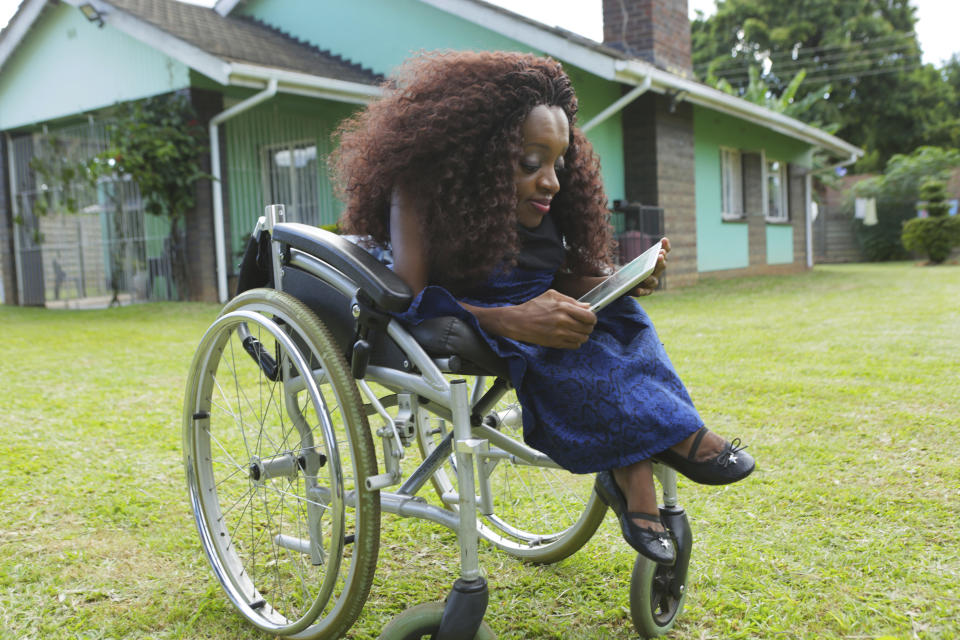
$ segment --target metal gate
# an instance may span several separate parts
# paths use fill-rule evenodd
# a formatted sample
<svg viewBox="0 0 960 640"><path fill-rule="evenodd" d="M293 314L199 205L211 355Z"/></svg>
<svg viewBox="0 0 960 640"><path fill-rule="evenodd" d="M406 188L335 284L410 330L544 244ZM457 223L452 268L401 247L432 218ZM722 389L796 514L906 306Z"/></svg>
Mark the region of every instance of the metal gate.
<svg viewBox="0 0 960 640"><path fill-rule="evenodd" d="M63 167L73 170L108 148L106 124L92 120L85 124L14 137L9 150L11 192L15 225L14 240L18 303L24 305L59 307L95 307L139 301L176 299L170 259L168 221L145 213L137 185L128 179L102 179L93 184L75 175L72 180L64 179ZM46 172L38 170L39 166L48 167ZM56 179L47 180L52 172Z"/></svg>

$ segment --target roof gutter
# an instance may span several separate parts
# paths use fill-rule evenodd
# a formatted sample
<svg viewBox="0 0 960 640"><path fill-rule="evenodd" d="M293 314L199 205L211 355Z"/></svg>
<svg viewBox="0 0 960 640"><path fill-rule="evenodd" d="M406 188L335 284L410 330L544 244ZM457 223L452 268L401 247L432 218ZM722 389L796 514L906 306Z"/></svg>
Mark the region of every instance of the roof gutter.
<svg viewBox="0 0 960 640"><path fill-rule="evenodd" d="M862 155L862 151L859 155L853 154L847 159L836 163L832 165L829 165L820 169L816 170L816 173L821 173L829 171L833 171L839 168L848 166L856 162Z"/></svg>
<svg viewBox="0 0 960 640"><path fill-rule="evenodd" d="M223 111L212 118L209 124L209 131L211 162L211 167L213 179L214 231L217 275L218 297L221 303L226 302L228 297L224 229L223 194L222 189L222 176L219 145L219 125L229 119L246 111L275 96L278 90L278 79L272 78L264 90Z"/></svg>
<svg viewBox="0 0 960 640"><path fill-rule="evenodd" d="M617 78L621 81L632 85L649 77L652 81L651 90L661 93L683 94L682 100L753 122L787 136L824 149L837 156L858 158L865 154L863 150L817 128L785 115L746 101L690 79L680 77L642 62L633 60L620 60L615 63Z"/></svg>
<svg viewBox="0 0 960 640"><path fill-rule="evenodd" d="M651 76L647 75L642 82L620 98L607 107L593 118L581 127L581 131L585 133L606 120L620 111L637 98L648 91L652 84Z"/></svg>
<svg viewBox="0 0 960 640"><path fill-rule="evenodd" d="M271 81L276 81L281 85L279 92L297 94L355 104L365 104L382 94L379 86L319 76L293 71L236 62L230 64L228 83L232 86L244 86L254 88L260 88Z"/></svg>

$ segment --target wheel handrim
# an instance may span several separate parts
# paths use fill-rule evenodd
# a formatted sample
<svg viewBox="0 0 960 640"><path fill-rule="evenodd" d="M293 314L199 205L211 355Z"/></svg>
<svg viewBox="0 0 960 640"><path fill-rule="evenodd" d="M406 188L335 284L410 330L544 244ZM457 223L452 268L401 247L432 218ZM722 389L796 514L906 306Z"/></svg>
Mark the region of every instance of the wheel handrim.
<svg viewBox="0 0 960 640"><path fill-rule="evenodd" d="M340 578L345 528L345 490L339 451L331 417L340 407L332 389L322 392L311 375L303 375L311 370L289 337L275 322L249 311L237 311L219 318L207 333L213 337L207 347L193 405L192 451L191 496L205 548L215 572L234 604L256 625L270 632L292 635L304 630L321 614ZM240 325L257 326L259 341L280 344L283 379L265 384L261 367L239 348ZM236 389L233 398L217 377L223 365L237 387L252 376L258 393L255 399ZM293 385L302 389L296 396L280 392Z"/></svg>

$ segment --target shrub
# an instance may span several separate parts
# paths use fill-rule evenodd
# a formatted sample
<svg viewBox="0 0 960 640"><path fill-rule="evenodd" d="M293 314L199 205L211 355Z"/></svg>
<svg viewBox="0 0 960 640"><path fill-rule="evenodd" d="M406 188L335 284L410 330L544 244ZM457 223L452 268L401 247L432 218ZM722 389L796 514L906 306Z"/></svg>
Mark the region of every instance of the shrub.
<svg viewBox="0 0 960 640"><path fill-rule="evenodd" d="M937 218L914 218L904 223L901 238L904 246L907 250L925 254L932 263L941 263L946 260L954 246L960 245L960 219L955 217Z"/></svg>
<svg viewBox="0 0 960 640"><path fill-rule="evenodd" d="M929 218L915 218L904 222L901 238L904 247L908 250L925 254L932 263L938 264L946 260L954 246L960 244L960 219L948 217L949 205L944 182L937 180L929 179L924 181L919 190L920 197L926 201L925 205Z"/></svg>

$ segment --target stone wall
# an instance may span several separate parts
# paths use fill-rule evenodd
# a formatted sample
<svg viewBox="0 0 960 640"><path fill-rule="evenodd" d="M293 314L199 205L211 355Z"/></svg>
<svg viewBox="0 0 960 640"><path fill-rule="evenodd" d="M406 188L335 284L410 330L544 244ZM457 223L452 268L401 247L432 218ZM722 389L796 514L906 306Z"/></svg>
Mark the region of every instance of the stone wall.
<svg viewBox="0 0 960 640"><path fill-rule="evenodd" d="M623 112L625 183L626 198L632 202L661 207L664 211L665 235L670 238L672 245L668 281L672 286L694 282L697 278L694 150L693 129L693 107L685 103L675 104L669 97L647 93L626 107Z"/></svg>
<svg viewBox="0 0 960 640"><path fill-rule="evenodd" d="M759 153L742 153L742 171L745 215L747 220L748 230L748 249L750 266L765 265L767 256L766 243L766 222L764 216L763 187L763 156Z"/></svg>
<svg viewBox="0 0 960 640"><path fill-rule="evenodd" d="M788 211L790 223L793 229L793 263L806 266L807 261L807 245L806 222L806 179L807 169L789 164L788 169Z"/></svg>

